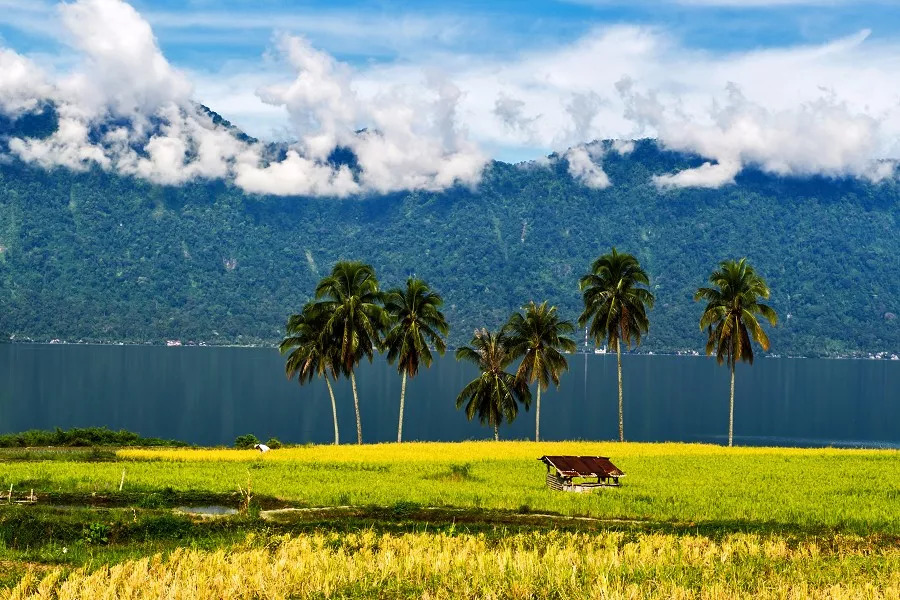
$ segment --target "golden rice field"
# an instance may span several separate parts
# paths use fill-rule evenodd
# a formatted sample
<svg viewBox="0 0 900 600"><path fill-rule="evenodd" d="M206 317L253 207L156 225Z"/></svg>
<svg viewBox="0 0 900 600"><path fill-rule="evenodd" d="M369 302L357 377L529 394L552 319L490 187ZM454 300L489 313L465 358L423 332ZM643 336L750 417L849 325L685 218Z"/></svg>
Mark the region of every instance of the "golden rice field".
<svg viewBox="0 0 900 600"><path fill-rule="evenodd" d="M435 442L416 442L357 445L315 445L285 448L263 454L255 450L171 448L137 449L128 447L117 452L120 457L141 460L200 461L251 461L255 460L297 462L360 462L383 463L408 462L470 462L488 459L505 460L533 460L542 455L568 454L652 458L673 455L699 457L755 457L777 455L783 457L800 457L819 456L834 457L890 455L900 458L900 451L884 450L821 448L815 449L797 448L741 447L730 448L707 444L566 441L560 442L502 441L468 441L447 443Z"/></svg>
<svg viewBox="0 0 900 600"><path fill-rule="evenodd" d="M67 573L59 568L41 576L29 574L13 589L0 593L2 600L61 600L90 598L198 600L317 598L536 598L753 598L757 600L803 598L900 598L900 550L896 546L880 548L851 537L788 544L781 537L735 534L716 541L703 536L646 534L635 538L619 532L593 534L529 533L492 540L481 535L411 534L382 534L366 531L348 534L318 533L249 540L228 551L177 550L168 556L158 555L94 569L84 568Z"/></svg>
<svg viewBox="0 0 900 600"><path fill-rule="evenodd" d="M599 442L507 442L421 443L297 447L266 452L219 449L131 449L118 451L119 462L88 463L41 461L4 463L0 475L0 488L116 494L125 470L124 491L150 492L165 488L181 491L234 492L251 481L254 493L286 499L310 506L391 506L400 501L424 506L559 513L563 515L685 523L703 523L728 529L825 529L863 534L880 533L900 534L900 452L893 450L734 448L696 444L655 444ZM552 492L544 486L545 467L536 459L545 454L608 455L626 474L621 488L585 495Z"/></svg>

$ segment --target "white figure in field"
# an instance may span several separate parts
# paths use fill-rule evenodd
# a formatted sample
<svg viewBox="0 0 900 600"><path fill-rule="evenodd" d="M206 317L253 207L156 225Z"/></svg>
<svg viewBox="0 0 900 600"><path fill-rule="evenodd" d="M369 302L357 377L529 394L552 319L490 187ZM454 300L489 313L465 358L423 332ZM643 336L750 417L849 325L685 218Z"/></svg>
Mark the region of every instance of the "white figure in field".
<svg viewBox="0 0 900 600"><path fill-rule="evenodd" d="M259 450L262 453L268 452L271 449L266 445L261 443L254 445L254 448Z"/></svg>

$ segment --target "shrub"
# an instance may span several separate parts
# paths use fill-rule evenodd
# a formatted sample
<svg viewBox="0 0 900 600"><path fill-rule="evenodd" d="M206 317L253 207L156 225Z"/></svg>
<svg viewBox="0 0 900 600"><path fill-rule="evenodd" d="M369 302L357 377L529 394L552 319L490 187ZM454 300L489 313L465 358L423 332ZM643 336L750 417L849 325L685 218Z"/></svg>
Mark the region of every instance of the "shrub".
<svg viewBox="0 0 900 600"><path fill-rule="evenodd" d="M260 443L258 439L255 435L251 434L247 434L236 437L234 444L234 447L238 449L252 449L255 445Z"/></svg>
<svg viewBox="0 0 900 600"><path fill-rule="evenodd" d="M82 535L83 541L88 544L103 545L108 544L110 530L109 526L103 523L96 522L84 527Z"/></svg>
<svg viewBox="0 0 900 600"><path fill-rule="evenodd" d="M282 447L282 443L277 438L273 437L271 437L266 443L267 446L271 449L278 449Z"/></svg>
<svg viewBox="0 0 900 600"><path fill-rule="evenodd" d="M114 431L104 427L92 427L88 428L72 428L68 430L57 428L53 430L30 430L23 432L0 435L0 447L8 448L23 447L55 446L59 447L128 446L159 446L182 447L188 445L183 442L153 438L143 438L136 433L125 430Z"/></svg>

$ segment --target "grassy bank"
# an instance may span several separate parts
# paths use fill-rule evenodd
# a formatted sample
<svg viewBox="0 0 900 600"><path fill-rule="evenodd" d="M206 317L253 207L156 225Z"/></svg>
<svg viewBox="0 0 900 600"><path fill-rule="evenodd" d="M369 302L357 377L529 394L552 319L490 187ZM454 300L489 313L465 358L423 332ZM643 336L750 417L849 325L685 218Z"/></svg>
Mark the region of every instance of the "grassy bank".
<svg viewBox="0 0 900 600"><path fill-rule="evenodd" d="M900 452L888 450L737 448L687 444L482 442L450 444L422 443L281 449L261 455L256 451L172 449L128 449L117 451L117 462L9 462L0 475L0 489L28 489L106 494L116 494L125 470L124 492L150 493L163 488L229 493L250 483L255 493L288 499L310 506L370 505L389 506L401 501L429 506L559 513L563 515L721 525L729 531L823 529L863 534L877 533L900 534L897 507L900 503ZM536 459L543 454L585 454L610 456L627 474L621 488L588 495L566 494L547 490L544 485L545 468Z"/></svg>

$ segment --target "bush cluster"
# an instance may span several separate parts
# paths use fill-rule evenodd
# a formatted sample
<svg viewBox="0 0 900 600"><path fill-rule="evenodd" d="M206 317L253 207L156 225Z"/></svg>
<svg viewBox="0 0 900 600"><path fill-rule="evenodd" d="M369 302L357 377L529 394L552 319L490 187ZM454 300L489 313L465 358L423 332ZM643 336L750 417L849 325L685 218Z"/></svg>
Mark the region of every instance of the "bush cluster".
<svg viewBox="0 0 900 600"><path fill-rule="evenodd" d="M48 430L30 430L19 433L13 433L0 435L0 448L17 448L47 446L70 447L123 446L185 447L189 445L185 442L149 437L142 437L137 433L125 430L114 431L104 427L92 427L88 428L73 428L66 430L58 428L52 431Z"/></svg>

